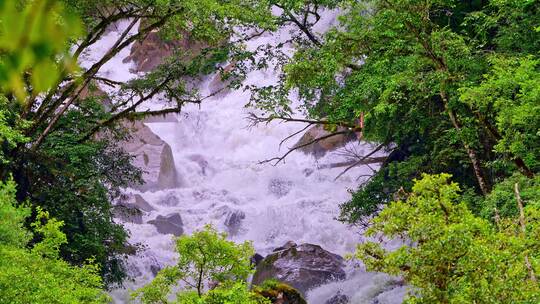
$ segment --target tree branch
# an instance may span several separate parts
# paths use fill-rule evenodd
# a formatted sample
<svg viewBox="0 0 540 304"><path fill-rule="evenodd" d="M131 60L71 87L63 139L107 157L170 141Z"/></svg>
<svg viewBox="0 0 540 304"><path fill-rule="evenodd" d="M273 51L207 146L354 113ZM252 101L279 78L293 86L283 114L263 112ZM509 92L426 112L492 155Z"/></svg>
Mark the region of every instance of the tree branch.
<svg viewBox="0 0 540 304"><path fill-rule="evenodd" d="M373 162L366 162L366 160L379 151L386 145L383 144L378 145L376 148L366 155L360 159L351 164L337 176L334 180L336 180L342 176L354 167L363 164L375 163ZM383 157L379 158L373 158L378 160L380 160L376 162L384 162L386 159L386 157Z"/></svg>
<svg viewBox="0 0 540 304"><path fill-rule="evenodd" d="M44 139L52 129L60 117L64 113L74 100L80 93L81 90L87 85L90 80L99 70L102 66L123 49L153 30L158 28L167 22L169 18L178 13L182 9L177 9L170 12L152 24L141 30L136 34L124 40L128 33L138 20L138 18L135 18L126 29L107 53L80 77L85 80L75 96L71 98L69 102L56 114L32 147L33 150L37 149ZM70 94L76 87L75 82L67 89L62 94L55 103L59 106ZM54 105L47 113L48 113L58 107Z"/></svg>
<svg viewBox="0 0 540 304"><path fill-rule="evenodd" d="M165 85L172 79L172 76L169 76L157 86L146 96L142 96L138 101L134 103L129 107L115 114L109 118L96 124L92 129L81 138L80 142L84 142L90 138L95 134L102 128L105 126L111 125L114 122L122 118L124 118L130 113L136 110L137 107L145 101L150 99L160 92Z"/></svg>
<svg viewBox="0 0 540 304"><path fill-rule="evenodd" d="M285 159L288 155L294 151L310 145L325 139L344 134L349 134L353 131L347 130L343 130L345 131L340 131L331 133L312 140L308 142L294 147L289 149L290 150L280 157L276 157L262 161L259 162L259 164L270 163L268 162L277 161L272 165L275 166Z"/></svg>
<svg viewBox="0 0 540 304"><path fill-rule="evenodd" d="M253 126L259 123L269 123L273 120L280 120L286 122L294 122L307 123L311 125L335 125L341 127L350 128L352 132L358 132L362 130L358 125L342 122L331 122L323 120L315 120L307 119L295 118L280 116L274 116L262 117L258 116L254 113L249 113L248 118L251 122Z"/></svg>

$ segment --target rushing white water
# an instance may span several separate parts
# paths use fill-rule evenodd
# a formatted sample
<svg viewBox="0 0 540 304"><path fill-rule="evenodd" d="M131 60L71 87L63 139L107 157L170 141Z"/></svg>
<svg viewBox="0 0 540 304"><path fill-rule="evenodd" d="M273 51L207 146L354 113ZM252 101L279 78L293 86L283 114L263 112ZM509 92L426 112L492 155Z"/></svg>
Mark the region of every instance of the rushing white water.
<svg viewBox="0 0 540 304"><path fill-rule="evenodd" d="M166 215L177 212L181 214L184 227L184 233L188 234L210 223L221 230L225 230L224 220L228 212L238 210L244 212L245 216L238 231L229 237L236 241L251 240L257 252L263 255L291 240L299 244L306 242L320 245L325 249L341 255L353 252L355 245L362 239L361 232L334 219L340 213L338 204L349 199L348 189L355 189L359 182L356 177L373 172L368 167L355 168L335 181L342 169L317 169L319 165L344 160L338 152L331 153L320 159L298 152L291 153L280 165L259 164L259 161L281 155L298 140L299 136L293 138L279 151L279 144L282 139L304 127L304 124L276 123L249 128L245 118L249 110L244 107L249 98L249 92L233 91L226 95L207 100L200 106L187 106L174 122L147 123L151 130L171 146L178 174L183 181L183 186L176 189L140 193L134 190L126 191L141 194L156 210L146 214L141 225L129 223L124 224L131 234L130 242L146 244L146 249L129 259L129 270L135 281L126 283L126 288L115 290L111 293L116 303L127 303L129 298L129 290L139 287L153 278L152 267L173 264L176 256L171 235L159 234L154 226L146 223L160 215ZM393 280L384 275L368 273L351 266L346 281L332 283L316 288L308 293L308 303L323 303L338 292L348 295L352 303L400 303L404 292L404 287L393 288ZM115 80L126 80L136 76L130 73L131 64L121 62L130 51L124 50L102 69L101 74ZM83 59L82 65L87 67L107 50L127 23L121 23L118 30L110 33L97 43ZM247 79L248 84L266 85L276 81L276 75L273 70L252 72ZM252 49L267 43L275 43L288 38L287 30L260 37L248 42L248 48ZM368 152L371 145L351 142L348 148ZM176 203L164 204L164 197L176 196ZM208 83L204 83L201 90L203 94L209 92ZM328 17L321 27L327 27L334 20ZM156 98L154 106L159 106L160 100Z"/></svg>

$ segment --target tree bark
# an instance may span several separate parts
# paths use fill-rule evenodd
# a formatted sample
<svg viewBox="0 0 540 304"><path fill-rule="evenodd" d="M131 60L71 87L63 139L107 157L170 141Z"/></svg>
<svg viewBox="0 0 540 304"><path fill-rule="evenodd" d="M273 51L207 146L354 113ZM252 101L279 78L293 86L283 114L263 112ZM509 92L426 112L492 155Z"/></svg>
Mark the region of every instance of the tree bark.
<svg viewBox="0 0 540 304"><path fill-rule="evenodd" d="M464 140L462 138L462 142L472 164L474 173L481 191L485 197L490 191L490 188L487 183L482 170L481 165L475 150L471 148L469 144ZM462 128L456 117L455 113L448 107L448 103L445 96L443 94L443 100L450 119L455 129L460 132Z"/></svg>
<svg viewBox="0 0 540 304"><path fill-rule="evenodd" d="M477 113L476 115L482 125L487 129L489 134L497 141L501 140L503 138L502 137L496 128L480 114ZM512 160L522 174L529 178L533 178L534 177L534 173L528 167L525 163L522 158L515 156L512 155Z"/></svg>

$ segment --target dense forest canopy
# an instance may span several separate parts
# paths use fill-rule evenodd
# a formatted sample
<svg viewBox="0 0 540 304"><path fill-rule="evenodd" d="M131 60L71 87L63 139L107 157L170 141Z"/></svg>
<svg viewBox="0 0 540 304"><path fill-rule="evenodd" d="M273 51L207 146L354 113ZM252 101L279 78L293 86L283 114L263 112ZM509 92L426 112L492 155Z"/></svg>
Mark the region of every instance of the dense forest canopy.
<svg viewBox="0 0 540 304"><path fill-rule="evenodd" d="M370 0L366 1L316 0L159 0L62 0L0 1L0 303L100 303L109 301L103 290L126 279L124 256L129 250L127 230L112 219L112 204L126 187L142 182L142 172L118 143L131 137L124 121L180 112L185 104L199 104L206 99L192 84L206 75L217 73L229 81L230 88L250 90L253 122L300 121L323 126L330 136L359 132L362 140L375 143L386 155L380 169L353 191L351 200L341 205L340 221L370 227L367 234L406 239L408 244L391 253L372 241L359 245L356 255L369 269L401 276L413 289L406 301L410 303L537 303L539 299L540 247L538 222L540 201L540 3L535 0L450 1L434 0ZM177 298L182 303L268 303L268 299L249 289L245 281L251 270L245 254L252 250L249 244L233 244L211 228L177 240L177 249L186 259L160 273L150 285L135 295L147 303L165 303L170 289L177 281L197 276L191 272L199 257L186 254L192 246L204 244L215 258L222 251L231 253L215 267L232 267L230 273L217 271L193 284L200 287ZM164 42L188 38L204 45L196 52L178 47L162 64L125 82L105 78L99 71L122 51L156 31ZM123 22L124 26L110 49L85 69L76 64L112 27ZM287 27L292 32L288 43L247 50L246 40ZM268 68L270 61L278 65L279 81L274 85L259 87L243 83L249 71ZM338 11L338 23L324 34L315 29L323 13ZM148 110L146 105L157 95L168 102L162 109ZM205 284L214 279L224 284L206 294ZM372 155L360 155L343 170L361 163ZM101 85L115 88L112 93L96 93ZM223 69L224 64L233 62L232 69ZM291 46L295 49L293 55L285 49Z"/></svg>
<svg viewBox="0 0 540 304"><path fill-rule="evenodd" d="M363 139L382 143L390 155L380 171L354 195L352 200L342 206L342 219L353 223L362 221L363 216L373 214L382 202L390 200L395 192L402 187L407 191L412 187L412 179L423 173L452 172L454 180L459 181L472 196L470 201L478 202L487 197L500 182L517 174L532 178L538 170L538 86L538 4L534 1L365 1L344 4L339 27L328 32L321 38L324 42L301 46L284 69L285 76L281 87L274 88L275 98L260 102L274 102L264 107L274 111L269 118L288 118L280 106L281 94L296 89L311 118L333 122L336 126L351 126L363 115Z"/></svg>

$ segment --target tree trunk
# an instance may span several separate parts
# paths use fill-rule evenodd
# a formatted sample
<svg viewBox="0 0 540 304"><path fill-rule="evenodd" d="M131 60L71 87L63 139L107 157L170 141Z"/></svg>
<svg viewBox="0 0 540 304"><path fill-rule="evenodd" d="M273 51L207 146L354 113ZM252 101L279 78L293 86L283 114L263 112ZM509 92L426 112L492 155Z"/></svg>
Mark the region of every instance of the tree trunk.
<svg viewBox="0 0 540 304"><path fill-rule="evenodd" d="M471 148L469 144L464 140L462 140L465 149L468 155L470 160L473 167L473 170L479 186L484 196L485 196L491 191L485 179L481 165L475 150ZM455 114L452 110L448 108L448 104L445 96L443 96L443 100L450 119L454 127L457 131L461 131L461 126L459 123Z"/></svg>
<svg viewBox="0 0 540 304"><path fill-rule="evenodd" d="M482 114L477 113L476 115L482 125L487 129L489 134L497 141L501 141L502 137L496 128L481 115ZM511 153L512 157L511 156L512 160L522 174L529 178L533 178L534 174L531 170L525 163L522 158L521 158L517 156L513 156Z"/></svg>

